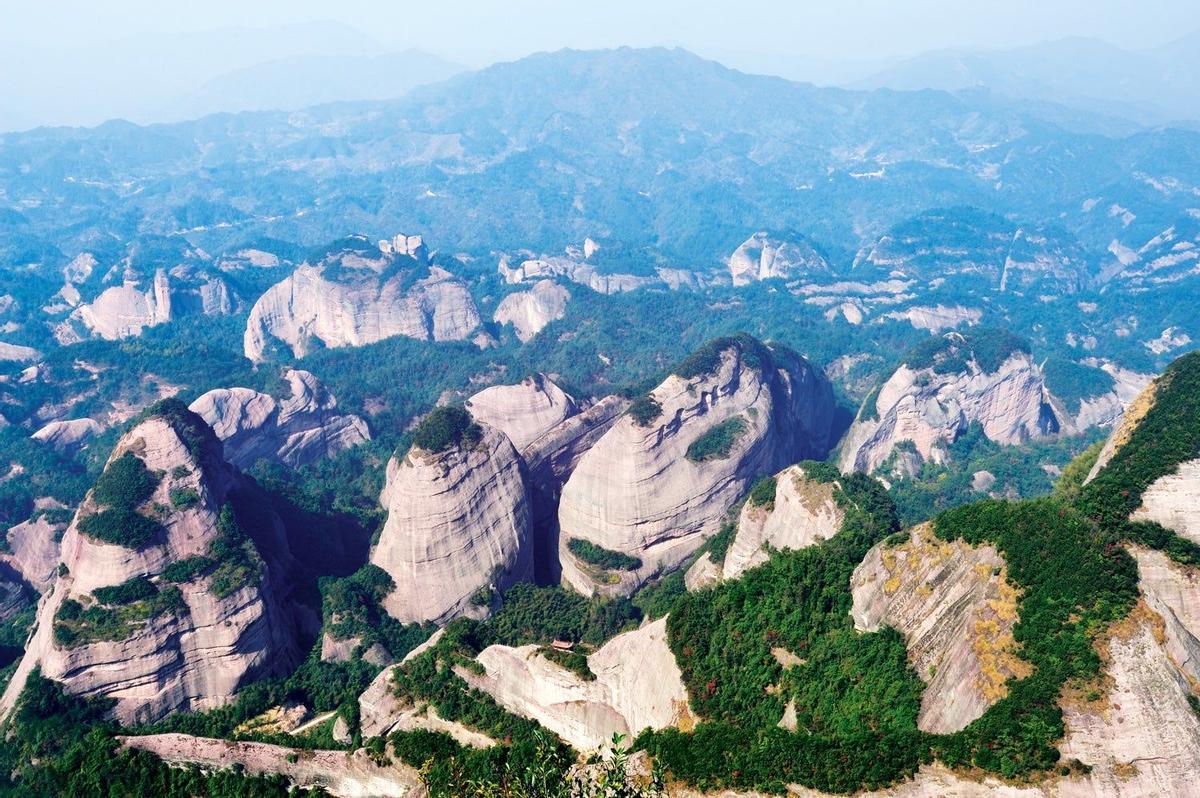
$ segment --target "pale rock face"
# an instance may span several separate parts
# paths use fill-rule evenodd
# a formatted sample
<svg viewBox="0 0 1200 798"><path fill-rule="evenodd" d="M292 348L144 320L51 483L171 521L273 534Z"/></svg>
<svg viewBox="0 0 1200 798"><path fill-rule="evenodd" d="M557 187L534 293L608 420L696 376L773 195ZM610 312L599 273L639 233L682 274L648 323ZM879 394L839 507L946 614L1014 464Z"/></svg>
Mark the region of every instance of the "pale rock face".
<svg viewBox="0 0 1200 798"><path fill-rule="evenodd" d="M616 636L587 658L596 680L587 681L541 656L537 646L509 647L494 644L480 653L477 659L487 671L483 677L459 666L456 671L470 686L488 694L509 711L538 721L581 752L591 752L608 744L614 732L631 736L648 727L656 730L688 723L692 719L680 670L667 643L666 617L637 629Z"/></svg>
<svg viewBox="0 0 1200 798"><path fill-rule="evenodd" d="M28 520L9 528L7 532L7 541L12 553L8 555L0 555L20 573L21 577L40 593L45 593L53 583L60 558L60 537L66 528L65 524L51 522L42 514L33 520Z"/></svg>
<svg viewBox="0 0 1200 798"><path fill-rule="evenodd" d="M36 431L31 437L35 440L48 445L61 452L74 452L86 446L89 440L102 432L103 428L94 420L90 418L84 418L65 421L57 421L49 423Z"/></svg>
<svg viewBox="0 0 1200 798"><path fill-rule="evenodd" d="M695 592L717 584L723 579L723 567L714 562L708 552L704 552L685 573L685 587L690 592Z"/></svg>
<svg viewBox="0 0 1200 798"><path fill-rule="evenodd" d="M1146 488L1142 495L1142 505L1129 517L1134 521L1154 521L1188 539L1200 544L1200 458L1180 464L1173 473L1159 477Z"/></svg>
<svg viewBox="0 0 1200 798"><path fill-rule="evenodd" d="M1064 431L1077 432L1093 427L1105 427L1114 425L1121 419L1124 411L1153 380L1153 375L1138 373L1107 362L1085 361L1089 365L1097 365L1114 379L1113 389L1102 394L1084 399L1073 416L1068 409L1054 397L1051 398L1057 416L1066 420Z"/></svg>
<svg viewBox="0 0 1200 798"><path fill-rule="evenodd" d="M222 598L210 592L211 575L179 585L187 610L157 615L121 641L98 641L64 649L53 640L54 617L67 597L88 601L96 588L120 584L136 576L158 577L169 563L206 553L217 534L217 513L234 486L236 475L220 458L219 442L212 438L197 458L168 421L155 415L139 424L119 440L112 458L132 450L151 471L165 474L145 506L157 503L171 508L170 490L190 487L201 498L192 507L170 510L163 520L163 540L135 550L91 539L79 530L78 519L97 510L89 494L62 540L62 561L67 570L40 606L34 635L0 706L7 713L33 667L39 664L44 675L62 683L69 693L115 698L114 716L123 723L153 721L175 710L205 710L226 704L241 685L290 667L298 659L292 615L279 600L281 588L268 563L261 578Z"/></svg>
<svg viewBox="0 0 1200 798"><path fill-rule="evenodd" d="M996 476L990 472L985 470L975 472L972 476L972 490L982 493L988 493L996 483Z"/></svg>
<svg viewBox="0 0 1200 798"><path fill-rule="evenodd" d="M261 458L277 460L294 468L333 455L370 440L370 433L365 421L358 416L337 414L337 401L311 372L289 369L284 375L289 387L289 397L280 400L247 388L214 389L197 398L189 408L207 422L224 444L226 459L241 468L247 468Z"/></svg>
<svg viewBox="0 0 1200 798"><path fill-rule="evenodd" d="M315 265L305 264L261 296L252 308L244 337L244 353L251 361L260 362L270 338L280 339L298 358L311 350L314 339L329 348L365 345L397 335L423 340L465 340L480 324L477 308L466 286L440 267L428 267L428 276L412 282L413 271L426 269L424 244L414 247L407 242L398 251L393 244L373 258L349 251Z"/></svg>
<svg viewBox="0 0 1200 798"><path fill-rule="evenodd" d="M390 573L397 586L383 601L388 612L402 622L427 621L443 623L460 614L479 616L488 609L471 601L482 590L500 590L532 576L532 551L530 505L521 459L506 435L484 424L482 439L473 449L454 446L436 455L413 447L392 472L386 491L389 515L370 561Z"/></svg>
<svg viewBox="0 0 1200 798"><path fill-rule="evenodd" d="M442 718L432 706L424 705L414 706L403 703L395 693L393 679L395 668L389 667L381 671L358 699L361 734L364 739L381 736L385 737L396 731L408 731L420 729L447 733L462 745L478 748L486 748L495 744L494 740L459 723ZM415 650L404 660L410 662Z"/></svg>
<svg viewBox="0 0 1200 798"><path fill-rule="evenodd" d="M521 450L579 412L576 401L544 375L536 375L514 385L492 386L477 393L466 401L465 406L474 418L505 433L516 448Z"/></svg>
<svg viewBox="0 0 1200 798"><path fill-rule="evenodd" d="M300 789L318 788L337 798L427 798L428 794L416 770L393 759L382 765L363 749L354 752L323 750L311 751L258 742L232 741L174 733L119 738L123 746L131 749L148 751L169 763L180 765L194 764L209 772L239 765L250 775L279 774Z"/></svg>
<svg viewBox="0 0 1200 798"><path fill-rule="evenodd" d="M827 276L830 271L829 266L824 258L807 240L783 241L772 237L763 231L751 236L733 252L728 261L729 270L734 286L746 285L752 282L775 278L791 279L808 276Z"/></svg>
<svg viewBox="0 0 1200 798"><path fill-rule="evenodd" d="M1177 667L1193 682L1200 682L1200 571L1177 564L1162 552L1142 547L1133 547L1132 552L1138 564L1139 582L1143 597L1150 609L1162 619L1166 650Z"/></svg>
<svg viewBox="0 0 1200 798"><path fill-rule="evenodd" d="M1172 662L1167 649L1157 641L1153 613L1146 613L1109 640L1106 671L1112 682L1103 708L1066 706L1063 716L1068 732L1059 747L1065 758L1076 758L1094 768L1088 776L1060 783L1058 796L1117 796L1121 798L1195 794L1196 775L1200 770L1200 719L1186 701L1191 687Z"/></svg>
<svg viewBox="0 0 1200 798"><path fill-rule="evenodd" d="M767 561L770 549L800 549L832 537L840 528L845 515L834 499L834 485L809 479L801 467L791 466L776 475L776 490L773 508L753 506L748 500L743 506L739 517L737 533L726 555L722 573L724 579L735 578L745 571Z"/></svg>
<svg viewBox="0 0 1200 798"><path fill-rule="evenodd" d="M934 333L949 329L953 329L965 324L969 326L978 324L982 317L982 311L977 308L967 308L959 305L947 306L940 304L933 306L914 306L901 311L895 311L884 314L882 318L908 321L914 328L927 330Z"/></svg>
<svg viewBox="0 0 1200 798"><path fill-rule="evenodd" d="M568 290L551 280L540 280L528 291L509 294L498 305L493 315L493 320L499 324L513 323L518 338L523 342L529 341L552 321L563 318L571 294Z"/></svg>
<svg viewBox="0 0 1200 798"><path fill-rule="evenodd" d="M35 360L41 357L40 353L35 349L31 347L23 346L0 342L0 361L9 361L26 362Z"/></svg>
<svg viewBox="0 0 1200 798"><path fill-rule="evenodd" d="M973 422L979 422L988 438L1003 445L1016 444L1057 432L1062 425L1051 408L1041 371L1028 355L1014 352L995 373L985 373L972 362L964 373L938 374L928 367L916 371L903 364L884 384L874 399L874 415L865 407L845 437L839 464L843 471L872 472L887 460L901 440L910 442L923 460L941 461L946 447Z"/></svg>
<svg viewBox="0 0 1200 798"><path fill-rule="evenodd" d="M82 252L63 268L63 276L67 284L82 284L88 280L98 264L96 259L90 252Z"/></svg>
<svg viewBox="0 0 1200 798"><path fill-rule="evenodd" d="M961 541L947 542L936 539L929 524L914 529L908 542L890 548L885 542L875 545L852 575L853 615L856 629L873 632L888 624L903 632L911 661L918 675L926 684L917 726L926 732L943 733L958 731L983 714L996 701L1007 694L1006 678L1027 676L1032 668L1017 656L1017 646L1011 630L1017 619L1015 589L1006 581L1003 560L991 546L973 547Z"/></svg>
<svg viewBox="0 0 1200 798"><path fill-rule="evenodd" d="M66 320L55 328L54 335L60 344L69 344L95 336L109 341L139 335L145 327L158 325L171 319L170 289L166 272L160 268L154 275L151 286L144 290L135 281L105 289L92 303L78 306Z"/></svg>
<svg viewBox="0 0 1200 798"><path fill-rule="evenodd" d="M678 567L706 538L716 532L725 513L757 477L801 459L825 456L834 410L828 381L801 359L780 352L776 358L778 369L765 373L746 364L736 346L722 352L715 372L689 379L672 375L651 393L663 411L644 428L626 414L583 456L563 489L559 510L560 556L565 581L585 595L600 589L618 594L630 591L656 571ZM642 559L642 568L620 574L619 584L599 583L566 547L574 537ZM736 417L744 425L726 457L697 462L685 458L689 446L710 430Z"/></svg>
<svg viewBox="0 0 1200 798"><path fill-rule="evenodd" d="M607 294L621 293L665 282L661 273L654 276L600 272L587 260L601 248L597 246L582 251L576 247L568 247L565 255L548 255L524 260L513 266L506 255L498 262L498 272L509 285L561 277L576 283L587 286L598 293Z"/></svg>

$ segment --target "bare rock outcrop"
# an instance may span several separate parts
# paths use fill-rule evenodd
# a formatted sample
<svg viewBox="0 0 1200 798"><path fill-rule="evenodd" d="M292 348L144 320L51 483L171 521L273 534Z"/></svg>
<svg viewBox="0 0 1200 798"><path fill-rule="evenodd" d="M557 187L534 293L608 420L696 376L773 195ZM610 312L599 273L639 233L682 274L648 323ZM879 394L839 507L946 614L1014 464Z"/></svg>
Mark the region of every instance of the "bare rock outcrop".
<svg viewBox="0 0 1200 798"><path fill-rule="evenodd" d="M24 580L40 593L46 592L53 582L60 559L60 542L67 525L44 513L36 513L33 517L8 529L7 538L9 554L1 555L2 559L12 565Z"/></svg>
<svg viewBox="0 0 1200 798"><path fill-rule="evenodd" d="M480 323L479 313L467 287L445 270L430 264L423 243L398 247L388 241L383 249L369 244L363 236L349 239L344 247L313 263L306 263L262 295L251 310L244 337L244 354L254 362L262 361L271 339L278 339L298 357L310 352L316 341L325 347L358 346L397 336L439 341L467 339ZM406 241L420 238L399 236Z"/></svg>
<svg viewBox="0 0 1200 798"><path fill-rule="evenodd" d="M1017 591L1007 581L1003 559L991 546L973 547L962 541L948 542L936 539L929 524L913 528L909 541L892 547L885 542L874 546L852 576L853 613L856 629L875 632L883 625L893 626L904 634L911 662L919 677L926 682L917 726L927 732L946 733L961 730L1007 693L1006 680L1030 674L1032 666L1020 659L1011 628L1017 620Z"/></svg>
<svg viewBox="0 0 1200 798"><path fill-rule="evenodd" d="M812 545L837 533L845 516L834 498L834 484L811 479L800 466L793 465L776 474L773 500L761 506L749 500L743 505L738 521L737 533L726 554L722 571L723 579L735 578L746 570L767 561L770 550L797 549Z"/></svg>
<svg viewBox="0 0 1200 798"><path fill-rule="evenodd" d="M636 630L617 635L586 659L596 678L591 682L541 656L539 646L508 647L494 644L480 653L476 660L487 670L483 676L460 666L455 671L472 687L487 693L511 712L538 721L582 752L590 752L607 745L614 733L634 735L646 728L659 729L675 726L688 729L693 720L680 670L667 643L666 621L665 617Z"/></svg>
<svg viewBox="0 0 1200 798"><path fill-rule="evenodd" d="M680 366L688 376L672 375L619 420L582 457L564 487L559 509L560 553L564 579L580 592L629 592L654 572L678 567L718 527L726 511L756 478L803 458L823 457L828 448L833 416L832 392L827 379L800 357L781 348L772 349L747 337L716 340ZM600 578L568 549L575 538L640 559L641 567L618 574L610 572Z"/></svg>
<svg viewBox="0 0 1200 798"><path fill-rule="evenodd" d="M516 384L492 386L471 396L464 405L472 417L505 433L516 448L521 450L579 412L576 401L544 375L538 374L527 378Z"/></svg>
<svg viewBox="0 0 1200 798"><path fill-rule="evenodd" d="M223 279L202 266L191 263L183 263L171 269L157 268L152 274L140 273L127 266L119 272L123 280L120 285L110 285L89 302L83 301L78 289L69 281L60 293L72 309L68 316L54 327L54 335L59 344L68 344L92 338L116 340L139 335L146 328L166 323L182 315L224 315L233 312L236 304L230 289Z"/></svg>
<svg viewBox="0 0 1200 798"><path fill-rule="evenodd" d="M118 738L124 747L152 753L169 763L180 765L193 764L210 771L239 766L251 775L280 774L298 788L318 788L337 798L425 798L428 794L416 769L393 760L382 764L365 750L345 751L300 749L258 742L232 741L173 733Z"/></svg>
<svg viewBox="0 0 1200 798"><path fill-rule="evenodd" d="M1104 651L1105 671L1110 681L1105 701L1068 703L1063 709L1067 735L1059 746L1064 757L1078 759L1092 768L1088 776L1059 783L1056 796L1105 796L1194 795L1197 775L1200 770L1200 716L1189 706L1190 685L1161 641L1161 619L1143 605L1112 631Z"/></svg>
<svg viewBox="0 0 1200 798"><path fill-rule="evenodd" d="M287 669L298 660L293 613L284 602L285 584L274 557L287 554L281 526L268 512L252 539L233 511L240 478L221 458L221 444L202 421L177 402L150 416L120 438L102 478L121 479L110 484L101 500L96 488L88 494L62 540L62 574L40 606L33 638L2 703L7 712L33 666L39 664L45 677L61 682L69 693L115 699L114 714L120 722L153 721L172 711L209 709L227 703L239 687L252 680ZM106 541L148 521L101 523L133 489L135 484L150 489L125 511L153 523L147 538L126 544ZM108 529L104 536L92 536L97 529Z"/></svg>
<svg viewBox="0 0 1200 798"><path fill-rule="evenodd" d="M388 470L387 500L388 518L369 560L389 573L397 585L383 602L389 613L403 622L430 621L441 623L461 614L479 616L487 611L491 594L532 576L532 551L530 509L523 462L507 436L488 425L476 425L440 451L427 451L415 446Z"/></svg>
<svg viewBox="0 0 1200 798"><path fill-rule="evenodd" d="M1200 543L1200 459L1194 459L1179 464L1173 472L1160 477L1152 482L1142 493L1142 505L1129 517L1134 521L1154 521L1194 542Z"/></svg>
<svg viewBox="0 0 1200 798"><path fill-rule="evenodd" d="M563 318L571 293L564 287L551 280L538 280L530 290L509 294L500 302L493 314L493 320L499 324L513 323L518 338L523 342L529 341L552 321Z"/></svg>
<svg viewBox="0 0 1200 798"><path fill-rule="evenodd" d="M60 452L71 453L85 447L90 440L103 431L103 427L93 419L88 418L60 421L53 421L38 429L31 437L35 440L48 445Z"/></svg>
<svg viewBox="0 0 1200 798"><path fill-rule="evenodd" d="M774 278L781 278L787 280L804 277L827 277L831 274L829 264L810 242L803 238L782 240L764 232L758 232L741 244L728 258L729 271L734 286L741 286L754 282Z"/></svg>
<svg viewBox="0 0 1200 798"><path fill-rule="evenodd" d="M290 369L285 372L288 395L281 399L247 388L214 389L197 398L189 408L210 425L224 444L226 459L241 468L247 468L261 458L278 461L294 467L345 451L371 439L366 421L356 415L338 414L336 399L311 372Z"/></svg>
<svg viewBox="0 0 1200 798"><path fill-rule="evenodd" d="M935 364L901 365L867 401L844 439L839 464L843 471L873 472L899 451L901 462L892 464L894 469L910 470L926 460L943 461L948 446L972 423L980 423L987 438L1001 444L1016 444L1058 432L1063 424L1053 411L1040 369L1027 352L1015 351L989 372L973 356L959 369L943 371ZM948 352L961 346L951 341Z"/></svg>

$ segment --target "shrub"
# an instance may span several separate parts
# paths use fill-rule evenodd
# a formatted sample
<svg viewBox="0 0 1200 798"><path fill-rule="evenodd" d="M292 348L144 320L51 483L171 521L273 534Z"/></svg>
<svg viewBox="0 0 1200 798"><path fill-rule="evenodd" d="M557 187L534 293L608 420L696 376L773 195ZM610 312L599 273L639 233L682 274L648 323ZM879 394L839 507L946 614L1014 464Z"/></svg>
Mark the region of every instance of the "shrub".
<svg viewBox="0 0 1200 798"><path fill-rule="evenodd" d="M92 498L97 504L121 510L132 510L149 498L157 486L159 479L147 469L143 461L131 452L126 452L109 464L97 480L93 489Z"/></svg>
<svg viewBox="0 0 1200 798"><path fill-rule="evenodd" d="M741 356L743 364L754 369L763 370L772 363L770 351L765 345L747 333L739 333L733 336L722 337L711 340L681 361L672 369L672 373L686 379L709 376L715 373L720 366L722 353L730 349L737 349Z"/></svg>
<svg viewBox="0 0 1200 798"><path fill-rule="evenodd" d="M747 426L745 420L738 416L726 420L708 430L688 446L685 455L688 460L698 463L712 460L723 459L728 457L735 443L745 433Z"/></svg>
<svg viewBox="0 0 1200 798"><path fill-rule="evenodd" d="M202 555L187 558L173 562L165 567L162 573L163 580L174 583L185 583L207 574L216 567L216 563L210 558Z"/></svg>
<svg viewBox="0 0 1200 798"><path fill-rule="evenodd" d="M413 434L412 443L414 447L433 453L439 453L453 447L471 448L478 444L482 437L482 428L474 422L469 413L463 407L442 406L434 409L422 420Z"/></svg>
<svg viewBox="0 0 1200 798"><path fill-rule="evenodd" d="M1112 390L1115 383L1114 378L1102 369L1080 364L1062 357L1052 357L1047 359L1043 367L1043 372L1047 389L1064 402L1070 412L1077 412L1083 400Z"/></svg>
<svg viewBox="0 0 1200 798"><path fill-rule="evenodd" d="M194 506L200 502L200 494L195 490L189 487L182 488L172 488L169 493L170 499L173 507L177 509L186 509Z"/></svg>
<svg viewBox="0 0 1200 798"><path fill-rule="evenodd" d="M650 394L643 394L632 401L627 411L637 425L641 427L647 427L660 417L662 410L661 404Z"/></svg>
<svg viewBox="0 0 1200 798"><path fill-rule="evenodd" d="M589 541L572 537L567 544L568 550L574 555L587 564L606 570L618 570L631 571L636 570L642 566L642 560L620 552L607 549Z"/></svg>
<svg viewBox="0 0 1200 798"><path fill-rule="evenodd" d="M153 541L159 534L162 526L155 520L129 510L106 509L98 513L82 518L79 522L80 531L92 538L104 542L123 546L132 549L139 549Z"/></svg>
<svg viewBox="0 0 1200 798"><path fill-rule="evenodd" d="M157 587L144 576L138 576L118 585L98 588L93 591L93 595L100 603L108 605L122 605L150 598L158 593Z"/></svg>
<svg viewBox="0 0 1200 798"><path fill-rule="evenodd" d="M756 481L752 486L748 495L747 501L751 506L762 507L773 510L777 486L777 479L773 476L765 476Z"/></svg>

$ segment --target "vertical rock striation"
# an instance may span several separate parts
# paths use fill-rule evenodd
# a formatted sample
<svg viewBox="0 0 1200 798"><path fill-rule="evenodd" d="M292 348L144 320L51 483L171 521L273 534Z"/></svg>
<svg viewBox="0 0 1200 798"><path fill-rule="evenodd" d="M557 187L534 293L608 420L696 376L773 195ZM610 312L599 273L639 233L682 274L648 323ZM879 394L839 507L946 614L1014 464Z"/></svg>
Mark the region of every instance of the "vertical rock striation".
<svg viewBox="0 0 1200 798"><path fill-rule="evenodd" d="M431 621L442 623L460 614L479 616L487 611L494 590L501 592L514 583L532 577L532 553L530 504L523 474L524 464L509 439L496 429L480 424L477 440L456 440L443 451L431 452L414 446L404 457L389 464L386 497L388 518L369 560L389 573L397 585L383 602L389 613L403 622Z"/></svg>
<svg viewBox="0 0 1200 798"><path fill-rule="evenodd" d="M582 457L564 487L559 510L560 552L564 579L581 592L629 592L655 572L677 567L706 537L716 532L726 510L743 494L754 479L801 459L824 456L828 449L834 408L829 382L800 357L781 348L772 349L747 337L718 340L680 366L685 375L673 374L622 417ZM598 577L567 548L574 538L642 560L639 569Z"/></svg>

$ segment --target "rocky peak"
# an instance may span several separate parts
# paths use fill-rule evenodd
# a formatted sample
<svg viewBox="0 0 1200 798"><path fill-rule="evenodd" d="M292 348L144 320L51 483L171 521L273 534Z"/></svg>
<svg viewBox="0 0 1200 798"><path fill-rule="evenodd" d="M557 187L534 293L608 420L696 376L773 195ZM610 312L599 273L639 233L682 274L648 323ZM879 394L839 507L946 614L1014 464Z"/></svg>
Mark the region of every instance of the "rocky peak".
<svg viewBox="0 0 1200 798"><path fill-rule="evenodd" d="M828 277L831 269L825 259L807 239L800 237L785 239L776 238L765 232L757 232L741 244L728 258L728 265L733 285L738 286L773 278L789 279L813 276Z"/></svg>
<svg viewBox="0 0 1200 798"><path fill-rule="evenodd" d="M465 284L445 270L428 262L428 253L419 236L400 236L375 246L360 235L334 243L263 294L251 310L244 337L244 351L249 360L262 361L271 338L286 344L297 357L305 355L317 341L326 347L357 346L399 335L424 340L465 340L480 324L479 312Z"/></svg>
<svg viewBox="0 0 1200 798"><path fill-rule="evenodd" d="M1053 410L1040 367L1032 359L1027 344L1002 331L975 329L969 331L948 333L908 353L899 368L868 397L843 442L839 466L845 471L873 472L897 453L899 457L893 466L904 472L917 468L924 460L942 461L948 446L973 423L980 423L987 438L1002 444L1014 444L1058 432L1064 425Z"/></svg>
<svg viewBox="0 0 1200 798"><path fill-rule="evenodd" d="M472 417L505 433L517 449L521 450L579 411L576 401L543 374L535 374L514 385L492 386L472 396L465 405Z"/></svg>
<svg viewBox="0 0 1200 798"><path fill-rule="evenodd" d="M403 622L432 620L440 624L460 614L479 616L487 612L495 595L516 582L532 577L533 557L529 500L522 460L506 435L487 425L477 423L461 408L441 407L432 412L416 431L412 448L400 459L394 457L388 466L388 482L382 497L388 511L387 520L369 560L390 574L397 587L382 602L389 613Z"/></svg>
<svg viewBox="0 0 1200 798"><path fill-rule="evenodd" d="M214 389L197 398L189 408L205 420L224 443L228 461L242 468L248 468L261 458L272 459L294 467L336 454L371 439L366 421L357 416L337 414L337 400L312 373L289 368L284 374L287 395L281 399L247 388Z"/></svg>
<svg viewBox="0 0 1200 798"><path fill-rule="evenodd" d="M209 709L227 703L240 685L293 665L297 657L293 613L282 604L282 573L263 557L287 552L278 519L260 507L242 507L238 474L222 458L222 444L202 420L177 401L167 400L153 408L119 440L101 477L82 504L62 540L62 574L39 610L35 632L5 700L6 708L36 664L48 678L62 682L69 692L115 699L114 715L123 722L155 720L176 709ZM246 531L250 512L255 513L255 539Z"/></svg>
<svg viewBox="0 0 1200 798"><path fill-rule="evenodd" d="M769 347L747 336L715 340L680 363L661 385L632 403L628 411L584 454L563 489L559 511L560 553L564 577L581 592L629 591L655 571L677 567L707 536L716 533L723 515L756 478L803 458L825 456L831 432L833 405L830 383L802 358L779 347ZM576 555L580 542L625 555L628 569L606 572Z"/></svg>

